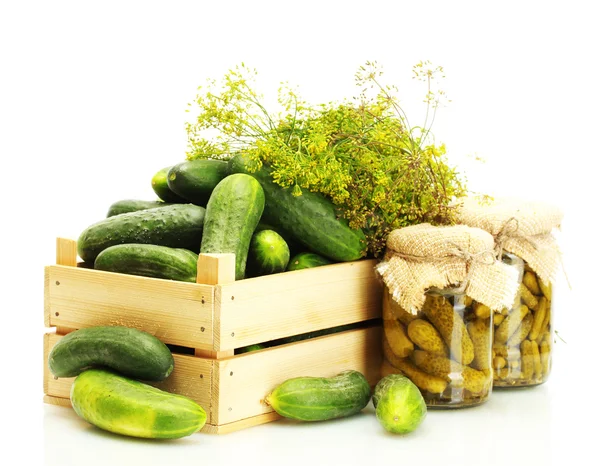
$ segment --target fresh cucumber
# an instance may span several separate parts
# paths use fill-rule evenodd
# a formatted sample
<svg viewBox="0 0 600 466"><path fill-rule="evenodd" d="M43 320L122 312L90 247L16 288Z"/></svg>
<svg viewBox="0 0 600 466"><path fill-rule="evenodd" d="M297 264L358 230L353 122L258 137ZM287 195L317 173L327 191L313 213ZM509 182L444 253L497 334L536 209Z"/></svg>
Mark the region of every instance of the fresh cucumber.
<svg viewBox="0 0 600 466"><path fill-rule="evenodd" d="M155 208L168 206L173 204L158 200L156 201L150 201L130 199L125 200L117 201L110 206L106 216L110 217L124 213L150 209Z"/></svg>
<svg viewBox="0 0 600 466"><path fill-rule="evenodd" d="M206 160L200 159L185 162L175 165L169 170L167 177L167 183L170 190L190 202L197 205L206 206L212 192L218 183L228 175L228 162L220 160Z"/></svg>
<svg viewBox="0 0 600 466"><path fill-rule="evenodd" d="M169 187L167 177L168 177L168 173L171 168L170 166L161 169L152 177L151 184L152 188L157 196L165 202L172 203L184 203L188 202L183 198L174 193Z"/></svg>
<svg viewBox="0 0 600 466"><path fill-rule="evenodd" d="M294 256L289 262L287 269L289 271L301 270L301 269L317 267L330 264L333 262L317 254L312 253L308 252L303 252Z"/></svg>
<svg viewBox="0 0 600 466"><path fill-rule="evenodd" d="M102 251L95 259L94 268L99 270L158 278L196 283L198 255L190 250L147 244L121 244L112 246Z"/></svg>
<svg viewBox="0 0 600 466"><path fill-rule="evenodd" d="M273 226L262 221L262 218L255 230L254 234L264 230L270 230L274 231L283 238L283 239L287 244L290 251L290 256L291 256L304 250L306 248L289 234Z"/></svg>
<svg viewBox="0 0 600 466"><path fill-rule="evenodd" d="M363 231L351 229L346 220L337 217L335 205L325 196L305 190L301 196L294 196L291 189L281 187L273 182L269 168L265 164L260 170L252 171L250 162L243 154L237 154L230 161L230 169L232 173L246 173L257 179L263 188L265 196L265 205L263 217L263 221L288 234L311 250L334 261L349 261L358 260L366 254L366 240Z"/></svg>
<svg viewBox="0 0 600 466"><path fill-rule="evenodd" d="M236 262L236 281L244 278L249 247L253 233L261 217L264 207L264 194L260 184L252 177L245 174L234 174L223 179L214 189L206 207L206 213L200 251L204 253L234 253Z"/></svg>
<svg viewBox="0 0 600 466"><path fill-rule="evenodd" d="M399 374L389 374L379 380L375 388L373 396L373 404L375 408L376 416L383 427L389 432L399 434L404 434L412 432L422 423L426 416L427 412L427 405L419 389L410 379L403 375Z"/></svg>
<svg viewBox="0 0 600 466"><path fill-rule="evenodd" d="M70 400L76 414L94 426L113 433L140 438L162 438L173 439L188 436L200 430L206 424L206 413L201 406L189 398L167 392L143 383L103 369L90 369L79 375L71 385Z"/></svg>
<svg viewBox="0 0 600 466"><path fill-rule="evenodd" d="M290 258L290 251L286 242L279 234L272 230L263 230L253 234L251 241L248 254L247 271L249 276L261 276L285 271Z"/></svg>
<svg viewBox="0 0 600 466"><path fill-rule="evenodd" d="M349 370L330 378L318 377L300 377L289 379L278 386L264 399L279 415L289 418L304 421L320 421L349 416L357 413L367 406L371 397L371 388L364 375L357 371Z"/></svg>
<svg viewBox="0 0 600 466"><path fill-rule="evenodd" d="M57 377L73 377L90 367L103 367L110 368L124 375L134 378L150 381L159 381L169 377L174 367L174 359L168 347L156 337L146 332L133 328L122 326L96 326L76 330L62 337L49 354L48 365L52 374Z"/></svg>
<svg viewBox="0 0 600 466"><path fill-rule="evenodd" d="M191 204L176 204L168 206L126 213L104 219L86 228L80 235L77 243L79 256L86 262L93 262L99 253L110 246L128 243L153 244L171 247L188 249L197 252L202 236L205 208Z"/></svg>

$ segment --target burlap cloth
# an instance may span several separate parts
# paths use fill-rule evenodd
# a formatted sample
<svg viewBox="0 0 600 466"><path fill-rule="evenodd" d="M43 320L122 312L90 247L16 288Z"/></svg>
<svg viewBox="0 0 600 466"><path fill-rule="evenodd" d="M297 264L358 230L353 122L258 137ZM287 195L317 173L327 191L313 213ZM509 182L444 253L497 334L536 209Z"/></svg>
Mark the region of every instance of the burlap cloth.
<svg viewBox="0 0 600 466"><path fill-rule="evenodd" d="M552 282L561 259L561 253L552 232L555 228L559 228L563 218L562 212L556 207L546 203L527 201L512 198L486 199L475 197L460 199L460 206L457 212L457 222L468 226L480 228L493 235L496 245L496 251L499 256L503 250L515 254L527 262L545 284Z"/></svg>
<svg viewBox="0 0 600 466"><path fill-rule="evenodd" d="M497 311L512 306L518 285L518 270L497 260L494 249L495 243L492 235L481 229L463 225L449 226L433 226L429 224L420 224L391 231L388 237L385 256L376 269L395 301L408 312L415 314L421 309L425 301L425 293L432 288L442 289L455 287L477 301Z"/></svg>

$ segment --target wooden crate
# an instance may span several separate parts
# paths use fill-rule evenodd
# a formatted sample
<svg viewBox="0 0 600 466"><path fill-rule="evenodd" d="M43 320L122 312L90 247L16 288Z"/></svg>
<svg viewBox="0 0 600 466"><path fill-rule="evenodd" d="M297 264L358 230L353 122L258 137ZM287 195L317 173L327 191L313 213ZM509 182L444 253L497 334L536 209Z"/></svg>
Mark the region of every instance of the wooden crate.
<svg viewBox="0 0 600 466"><path fill-rule="evenodd" d="M46 327L52 327L44 337L44 400L49 403L69 406L69 392L73 379L55 379L48 371L47 360L50 350L63 335L76 329L100 325L121 325L141 329L154 335L167 344L183 347L193 354L178 354L174 349L175 369L169 378L155 385L165 390L187 396L198 402L208 414L204 432L223 433L275 420L279 416L261 401L271 389L288 378L305 375L331 376L347 369L360 370L374 386L379 377L381 328L377 320L381 317L382 287L374 274L374 260L362 260L236 281L234 255L199 255L197 283L187 283L93 270L78 263L76 241L57 238L57 264L45 268L44 318ZM359 322L368 322L366 327L236 355L234 350L248 345Z"/></svg>

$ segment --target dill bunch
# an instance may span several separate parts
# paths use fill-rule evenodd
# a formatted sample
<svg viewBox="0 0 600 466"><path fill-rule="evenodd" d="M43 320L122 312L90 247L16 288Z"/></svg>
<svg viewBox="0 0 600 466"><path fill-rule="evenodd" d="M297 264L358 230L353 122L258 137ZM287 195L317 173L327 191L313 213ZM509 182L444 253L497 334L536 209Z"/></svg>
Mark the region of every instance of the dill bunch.
<svg viewBox="0 0 600 466"><path fill-rule="evenodd" d="M367 238L369 256L378 257L384 252L387 235L394 229L424 222L440 225L454 223L453 200L466 194L466 186L459 171L448 163L445 145L435 143L431 130L437 109L445 98L445 93L433 89L436 79L444 73L442 67L432 68L430 62L421 62L413 68L414 77L426 83L426 117L423 126L411 126L396 97L397 88L381 84L382 71L375 62L368 62L356 73L356 83L363 91L351 101L310 105L300 99L295 91L286 86L279 88L279 102L283 110L274 116L267 111L252 85L256 71L241 65L226 74L220 86L212 80L207 88L200 88L194 103L198 112L193 122L185 124L188 137L187 158L227 158L241 151L248 155L258 170L265 163L271 167L274 182L298 195L304 190L322 193L336 205L340 216L348 220L351 227L363 229Z"/></svg>

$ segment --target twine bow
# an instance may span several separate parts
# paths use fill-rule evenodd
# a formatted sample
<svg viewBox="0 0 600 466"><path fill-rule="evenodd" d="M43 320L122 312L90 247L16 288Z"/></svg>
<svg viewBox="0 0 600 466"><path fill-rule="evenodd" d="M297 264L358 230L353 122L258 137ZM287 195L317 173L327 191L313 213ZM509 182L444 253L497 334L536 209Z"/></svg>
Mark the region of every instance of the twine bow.
<svg viewBox="0 0 600 466"><path fill-rule="evenodd" d="M510 217L503 225L498 232L494 236L496 246L495 248L496 256L500 261L504 250L504 245L507 240L511 238L517 238L528 243L534 250L539 250L538 246L532 239L532 238L519 232L519 220L515 217Z"/></svg>

